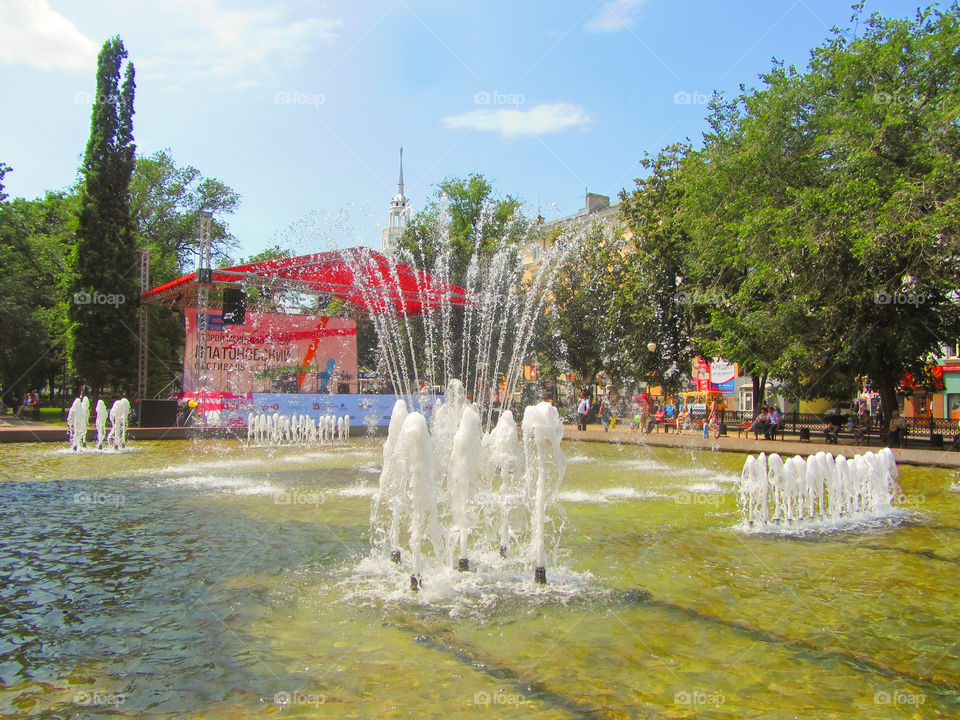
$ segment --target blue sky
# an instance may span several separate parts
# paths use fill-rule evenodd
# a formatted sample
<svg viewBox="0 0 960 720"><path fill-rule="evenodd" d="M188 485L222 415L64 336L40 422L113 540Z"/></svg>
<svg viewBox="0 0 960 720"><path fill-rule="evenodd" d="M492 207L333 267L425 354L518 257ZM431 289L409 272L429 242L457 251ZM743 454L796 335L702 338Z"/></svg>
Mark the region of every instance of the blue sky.
<svg viewBox="0 0 960 720"><path fill-rule="evenodd" d="M735 95L740 84L753 85L775 57L805 68L811 49L827 38L831 25L849 25L850 4L839 0L774 0L719 3L675 0L541 1L470 3L404 0L233 2L226 0L161 0L121 3L110 0L1 0L0 5L0 78L7 103L0 114L0 160L14 167L5 180L11 196L34 197L72 185L88 134L97 49L108 36L120 34L137 69L135 137L141 155L169 147L176 161L226 182L243 196L239 211L227 221L246 256L275 242L305 253L335 245L377 244L396 185L398 147L403 144L406 194L419 210L442 178L482 172L500 194L512 194L549 219L583 208L585 189L614 196L640 174L638 159L680 139L700 140L709 94L716 89ZM868 0L866 9L890 16L914 15L917 6L904 1Z"/></svg>

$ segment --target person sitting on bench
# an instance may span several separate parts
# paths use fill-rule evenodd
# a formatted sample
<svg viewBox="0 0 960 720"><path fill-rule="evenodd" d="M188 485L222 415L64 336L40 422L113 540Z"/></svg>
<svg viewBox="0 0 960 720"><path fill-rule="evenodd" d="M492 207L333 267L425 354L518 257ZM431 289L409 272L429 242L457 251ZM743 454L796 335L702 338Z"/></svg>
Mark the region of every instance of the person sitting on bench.
<svg viewBox="0 0 960 720"><path fill-rule="evenodd" d="M766 431L769 419L768 413L768 409L765 405L756 417L750 428L750 429L754 434L757 440L759 433L765 433Z"/></svg>
<svg viewBox="0 0 960 720"><path fill-rule="evenodd" d="M954 437L951 446L947 449L952 450L960 450L960 420L958 420L957 434Z"/></svg>
<svg viewBox="0 0 960 720"><path fill-rule="evenodd" d="M840 429L845 425L845 420L842 414L838 412L826 417L827 423L824 429L825 440L829 444L838 444Z"/></svg>
<svg viewBox="0 0 960 720"><path fill-rule="evenodd" d="M897 410L893 410L891 414L891 419L889 429L888 445L891 447L897 447L901 448L905 447L905 442L907 430L907 426L906 419L901 416Z"/></svg>
<svg viewBox="0 0 960 720"><path fill-rule="evenodd" d="M774 406L768 414L768 423L763 435L767 440L776 439L776 435L780 430L782 423L782 417L778 407Z"/></svg>

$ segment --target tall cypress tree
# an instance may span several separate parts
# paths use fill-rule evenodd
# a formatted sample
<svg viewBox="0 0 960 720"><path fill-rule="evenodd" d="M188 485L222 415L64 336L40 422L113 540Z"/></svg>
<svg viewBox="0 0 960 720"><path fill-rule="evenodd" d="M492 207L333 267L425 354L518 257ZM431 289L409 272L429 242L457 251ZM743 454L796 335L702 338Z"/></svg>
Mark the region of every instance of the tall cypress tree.
<svg viewBox="0 0 960 720"><path fill-rule="evenodd" d="M91 131L84 158L82 202L74 258L73 298L70 307L70 318L73 326L71 355L74 372L97 392L108 384L118 391L130 391L136 372L137 350L137 311L139 288L139 269L135 230L130 210L130 183L135 164L132 122L135 85L133 64L129 61L123 66L127 53L120 38L115 36L104 43L98 58L97 89L92 111Z"/></svg>

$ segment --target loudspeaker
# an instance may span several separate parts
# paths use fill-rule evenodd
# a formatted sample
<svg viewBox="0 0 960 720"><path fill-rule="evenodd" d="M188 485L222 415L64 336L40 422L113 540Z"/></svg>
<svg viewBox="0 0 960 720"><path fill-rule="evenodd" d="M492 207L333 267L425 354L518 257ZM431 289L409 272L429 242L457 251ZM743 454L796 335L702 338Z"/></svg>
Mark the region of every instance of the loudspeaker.
<svg viewBox="0 0 960 720"><path fill-rule="evenodd" d="M177 422L178 405L176 400L155 400L145 399L140 402L139 422L140 427L177 427Z"/></svg>
<svg viewBox="0 0 960 720"><path fill-rule="evenodd" d="M245 323L245 318L246 296L243 290L238 288L226 288L223 292L223 300L222 321L224 325L241 325Z"/></svg>

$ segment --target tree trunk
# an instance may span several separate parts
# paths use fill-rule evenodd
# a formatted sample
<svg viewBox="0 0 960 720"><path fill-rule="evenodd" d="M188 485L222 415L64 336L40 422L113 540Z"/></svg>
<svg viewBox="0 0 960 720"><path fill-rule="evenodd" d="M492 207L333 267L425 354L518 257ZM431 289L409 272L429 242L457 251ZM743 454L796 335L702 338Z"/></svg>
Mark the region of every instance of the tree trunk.
<svg viewBox="0 0 960 720"><path fill-rule="evenodd" d="M896 383L892 375L886 374L879 377L873 379L875 383L881 399L880 424L879 430L881 441L886 442L892 412L899 409L896 397Z"/></svg>
<svg viewBox="0 0 960 720"><path fill-rule="evenodd" d="M765 385L765 376L754 374L751 376L753 391L753 416L756 416L760 407L762 407L764 397Z"/></svg>

